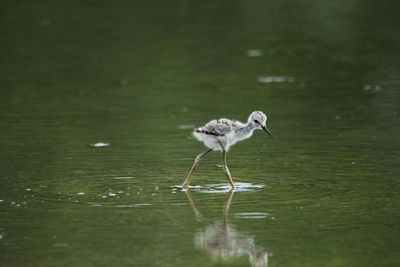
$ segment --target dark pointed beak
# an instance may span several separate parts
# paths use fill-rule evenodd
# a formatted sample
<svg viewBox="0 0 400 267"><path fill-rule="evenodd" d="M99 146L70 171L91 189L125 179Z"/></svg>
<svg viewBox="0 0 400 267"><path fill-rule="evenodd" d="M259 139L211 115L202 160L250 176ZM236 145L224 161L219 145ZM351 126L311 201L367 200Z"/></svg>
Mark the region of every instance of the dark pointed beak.
<svg viewBox="0 0 400 267"><path fill-rule="evenodd" d="M272 138L274 136L272 134L266 126L262 126L262 129L268 133Z"/></svg>

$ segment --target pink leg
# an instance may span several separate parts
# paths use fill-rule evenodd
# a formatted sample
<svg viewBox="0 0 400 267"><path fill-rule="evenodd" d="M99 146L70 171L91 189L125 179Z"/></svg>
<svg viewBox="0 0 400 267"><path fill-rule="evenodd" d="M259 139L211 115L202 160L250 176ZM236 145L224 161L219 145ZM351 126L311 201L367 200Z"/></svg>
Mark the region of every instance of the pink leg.
<svg viewBox="0 0 400 267"><path fill-rule="evenodd" d="M222 143L221 142L220 140L219 142L222 148L223 152L223 169L232 187L233 190L235 187L232 179L231 176L229 169L227 165L226 158L226 151Z"/></svg>
<svg viewBox="0 0 400 267"><path fill-rule="evenodd" d="M186 179L182 185L182 188L187 188L188 186L193 173L198 166L202 157L211 151L213 149L209 149L196 156L196 157L194 161L193 165Z"/></svg>

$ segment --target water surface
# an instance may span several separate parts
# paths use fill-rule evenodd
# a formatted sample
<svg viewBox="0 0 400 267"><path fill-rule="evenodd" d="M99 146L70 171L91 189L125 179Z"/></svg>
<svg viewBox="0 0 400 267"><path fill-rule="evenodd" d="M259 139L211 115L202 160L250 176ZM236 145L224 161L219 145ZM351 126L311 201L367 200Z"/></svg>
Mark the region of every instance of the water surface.
<svg viewBox="0 0 400 267"><path fill-rule="evenodd" d="M104 1L45 1L40 3L5 1L1 14L0 117L0 180L0 259L3 266L315 266L400 266L399 187L400 38L397 1L333 1L326 3L315 1L201 1L122 1L115 3ZM250 139L237 144L228 152L228 164L238 189L232 193L221 167L222 157L218 152L209 153L194 174L189 192L178 189L191 167L194 157L206 148L191 136L192 129L216 118L227 117L245 121L253 110L263 110L268 116L268 127L274 135L273 139L260 130Z"/></svg>

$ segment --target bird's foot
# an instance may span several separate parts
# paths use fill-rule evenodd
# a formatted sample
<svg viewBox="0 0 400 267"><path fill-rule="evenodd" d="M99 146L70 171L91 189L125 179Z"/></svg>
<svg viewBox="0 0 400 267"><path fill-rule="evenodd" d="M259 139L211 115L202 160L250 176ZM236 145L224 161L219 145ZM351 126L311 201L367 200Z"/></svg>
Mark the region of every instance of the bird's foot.
<svg viewBox="0 0 400 267"><path fill-rule="evenodd" d="M189 187L189 185L187 184L182 184L181 188L184 190L187 190Z"/></svg>

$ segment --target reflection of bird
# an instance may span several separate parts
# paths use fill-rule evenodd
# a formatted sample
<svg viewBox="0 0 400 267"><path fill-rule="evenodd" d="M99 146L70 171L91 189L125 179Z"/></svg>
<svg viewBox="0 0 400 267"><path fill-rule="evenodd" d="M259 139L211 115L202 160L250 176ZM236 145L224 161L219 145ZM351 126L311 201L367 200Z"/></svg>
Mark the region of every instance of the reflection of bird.
<svg viewBox="0 0 400 267"><path fill-rule="evenodd" d="M256 245L253 237L249 235L240 232L235 229L233 225L228 223L227 218L229 208L233 195L233 190L231 190L224 206L223 213L223 221L212 221L204 230L197 233L195 237L195 244L197 248L207 251L211 254L214 259L218 259L227 260L231 258L238 258L247 254L249 257L249 261L253 267L264 267L268 265L268 251L263 247ZM196 215L199 220L207 220L201 213L194 201L188 189L185 192L194 211L195 211Z"/></svg>
<svg viewBox="0 0 400 267"><path fill-rule="evenodd" d="M255 111L250 115L246 124L240 122L235 120L225 119L212 120L202 127L196 129L193 134L198 140L203 142L210 149L208 149L200 154L195 158L194 163L187 177L182 186L183 188L187 188L192 175L199 164L201 158L212 150L223 151L223 169L233 189L235 187L226 162L226 153L232 145L233 145L238 141L246 139L250 137L255 129L262 129L268 133L272 137L271 133L266 126L267 117L262 111Z"/></svg>
<svg viewBox="0 0 400 267"><path fill-rule="evenodd" d="M239 232L233 228L231 224L224 224L220 222L215 222L205 228L205 230L196 234L195 239L196 247L209 252L212 256L212 258L216 259L228 260L232 258L238 258L247 254L249 257L249 261L253 267L268 266L268 253L266 249L256 245L253 237Z"/></svg>

